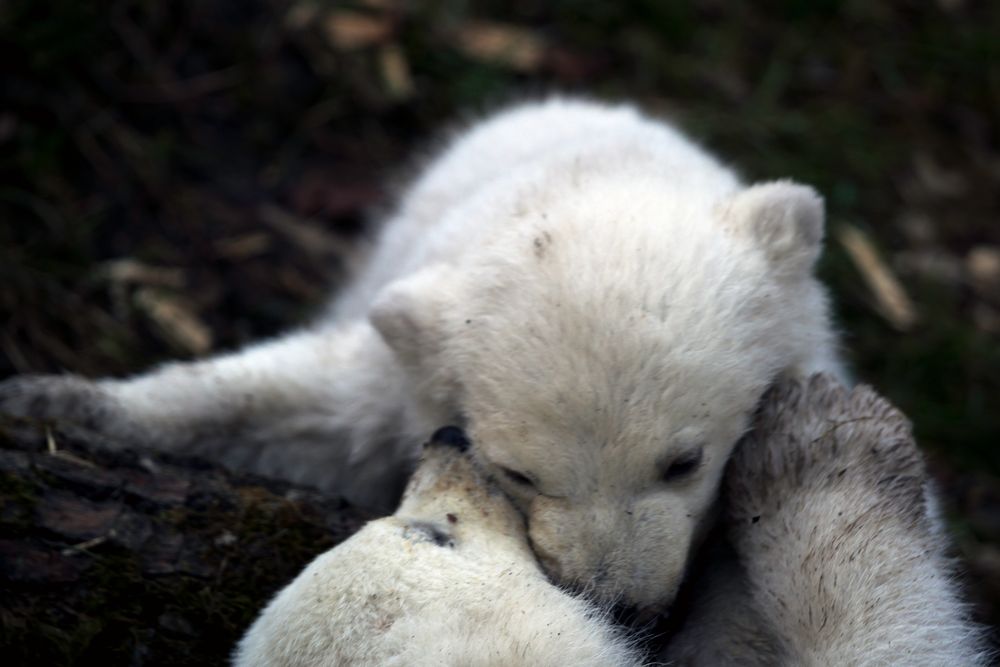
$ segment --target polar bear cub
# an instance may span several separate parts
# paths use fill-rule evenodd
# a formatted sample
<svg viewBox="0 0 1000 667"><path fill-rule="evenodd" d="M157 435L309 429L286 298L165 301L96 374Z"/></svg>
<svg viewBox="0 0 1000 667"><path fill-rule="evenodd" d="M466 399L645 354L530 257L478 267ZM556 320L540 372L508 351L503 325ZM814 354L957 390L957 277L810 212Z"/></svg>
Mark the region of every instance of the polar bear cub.
<svg viewBox="0 0 1000 667"><path fill-rule="evenodd" d="M462 132L403 195L366 265L315 326L242 352L189 364L174 364L136 378L93 382L74 377L19 378L0 386L0 411L76 420L97 428L109 438L214 456L227 464L322 487L363 505L390 509L417 454L413 446L441 423L461 423L473 438L476 463L502 486L528 520L531 543L547 572L562 583L585 588L598 598L653 608L670 603L715 501L724 466L763 393L778 377L838 369L823 291L811 273L823 240L824 206L813 189L783 181L750 186L670 126L642 115L631 107L556 99L509 109Z"/></svg>
<svg viewBox="0 0 1000 667"><path fill-rule="evenodd" d="M537 667L639 665L639 658L593 606L558 589L546 580L527 543L523 520L502 493L488 487L456 445L464 445L462 433L453 427L443 429L432 439L395 515L370 523L353 537L317 558L269 604L239 644L234 657L237 667L270 667L378 665L419 666L533 665Z"/></svg>
<svg viewBox="0 0 1000 667"><path fill-rule="evenodd" d="M954 582L940 521L929 502L928 477L904 417L868 387L846 390L830 377L816 376L807 382L784 381L766 395L751 436L742 443L726 472L727 503L722 523L723 545L701 556L708 562L692 583L694 604L660 656L670 665L986 665L996 656L986 649L983 630L971 622ZM453 445L466 445L460 431L447 427L434 437L396 515L376 522L317 559L270 603L235 652L238 667L295 667L299 665L639 665L640 656L597 609L547 583L528 546L523 519Z"/></svg>

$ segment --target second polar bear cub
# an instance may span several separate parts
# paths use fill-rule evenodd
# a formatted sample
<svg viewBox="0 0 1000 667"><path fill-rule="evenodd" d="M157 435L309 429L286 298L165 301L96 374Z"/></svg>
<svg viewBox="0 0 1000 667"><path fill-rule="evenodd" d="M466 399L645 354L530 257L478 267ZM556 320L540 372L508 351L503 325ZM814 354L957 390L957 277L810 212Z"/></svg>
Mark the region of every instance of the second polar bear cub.
<svg viewBox="0 0 1000 667"><path fill-rule="evenodd" d="M395 515L372 522L345 542L315 559L299 576L273 599L238 645L233 661L237 667L351 666L356 665L509 665L606 667L639 665L638 655L596 609L581 599L571 597L547 581L527 544L523 519L504 496L484 482L458 447L467 441L451 426L433 437Z"/></svg>
<svg viewBox="0 0 1000 667"><path fill-rule="evenodd" d="M838 370L823 291L811 272L822 247L823 203L811 188L784 181L745 186L733 173L674 129L629 107L556 99L509 109L461 133L404 194L365 267L314 327L236 354L190 364L174 364L137 378L92 382L76 378L18 378L0 387L0 411L71 419L95 425L112 440L138 441L215 456L229 464L318 486L362 504L387 506L416 455L413 445L442 423L460 423L470 433L478 466L496 479L527 518L531 544L547 572L561 583L583 587L596 597L648 607L670 602L717 493L724 466L764 391L780 376Z"/></svg>

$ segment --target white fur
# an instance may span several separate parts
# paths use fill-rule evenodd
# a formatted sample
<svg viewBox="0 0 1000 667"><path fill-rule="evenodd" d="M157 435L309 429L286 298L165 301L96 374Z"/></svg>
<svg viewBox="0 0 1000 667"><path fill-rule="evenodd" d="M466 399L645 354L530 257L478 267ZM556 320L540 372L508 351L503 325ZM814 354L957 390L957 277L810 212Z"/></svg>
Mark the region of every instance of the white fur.
<svg viewBox="0 0 1000 667"><path fill-rule="evenodd" d="M989 663L981 629L972 624L956 592L937 515L927 503L927 475L904 418L866 387L850 393L828 377L816 377L808 384L786 381L766 397L753 436L743 443L727 473L728 506L723 523L725 535L696 581L694 610L662 654L668 665L981 665ZM637 665L640 658L597 610L547 583L529 548L522 516L457 451L439 446L430 447L395 516L373 522L349 540L318 558L275 598L249 630L235 653L237 666L291 667L309 665Z"/></svg>
<svg viewBox="0 0 1000 667"><path fill-rule="evenodd" d="M972 623L953 579L953 565L946 555L947 542L921 457L905 418L867 386L848 391L827 377L816 376L807 384L787 383L766 398L755 433L735 455L727 477L729 504L726 531L734 551L722 553L707 571L694 610L683 633L668 647L667 658L685 665L982 665L990 663L982 629Z"/></svg>
<svg viewBox="0 0 1000 667"><path fill-rule="evenodd" d="M0 407L92 421L107 435L212 455L235 465L321 487L363 504L390 507L416 454L410 445L442 423L463 422L477 443L476 462L502 485L528 519L532 543L546 570L561 582L586 587L598 598L652 606L670 602L714 500L725 463L764 390L780 376L827 370L839 373L824 295L811 273L822 239L823 213L819 197L807 187L781 182L745 188L734 174L671 127L643 116L630 107L556 99L510 109L462 132L404 195L365 268L313 328L218 359L171 366L133 379L88 385L76 379L27 379L0 389ZM662 476L683 460L697 460L690 473L665 481ZM505 469L532 480L534 487L513 481Z"/></svg>
<svg viewBox="0 0 1000 667"><path fill-rule="evenodd" d="M527 544L522 518L503 495L488 488L467 459L454 448L430 447L396 515L370 523L352 538L317 558L269 604L241 641L235 656L236 667L340 667L377 665L420 666L532 665L537 667L638 665L637 656L592 606L559 590L546 580Z"/></svg>

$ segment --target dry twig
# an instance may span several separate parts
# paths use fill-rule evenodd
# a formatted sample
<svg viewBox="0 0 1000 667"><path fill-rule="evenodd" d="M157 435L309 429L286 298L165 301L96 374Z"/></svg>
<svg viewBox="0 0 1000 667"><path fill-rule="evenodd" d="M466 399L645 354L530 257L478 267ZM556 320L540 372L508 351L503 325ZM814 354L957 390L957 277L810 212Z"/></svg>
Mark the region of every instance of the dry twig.
<svg viewBox="0 0 1000 667"><path fill-rule="evenodd" d="M900 331L909 331L918 319L915 307L902 285L888 267L867 235L858 228L848 225L842 225L837 231L837 236L874 296L878 310L894 328Z"/></svg>

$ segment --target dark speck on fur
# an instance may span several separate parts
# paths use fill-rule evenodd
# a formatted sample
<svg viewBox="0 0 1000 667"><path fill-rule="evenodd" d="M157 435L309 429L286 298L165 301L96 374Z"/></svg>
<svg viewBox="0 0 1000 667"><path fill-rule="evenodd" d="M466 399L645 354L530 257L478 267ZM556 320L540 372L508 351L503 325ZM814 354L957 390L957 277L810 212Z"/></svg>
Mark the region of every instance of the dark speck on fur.
<svg viewBox="0 0 1000 667"><path fill-rule="evenodd" d="M412 521L404 528L403 537L414 541L425 542L432 542L436 545L442 547L454 548L455 543L451 535L439 527L432 523L420 521Z"/></svg>

